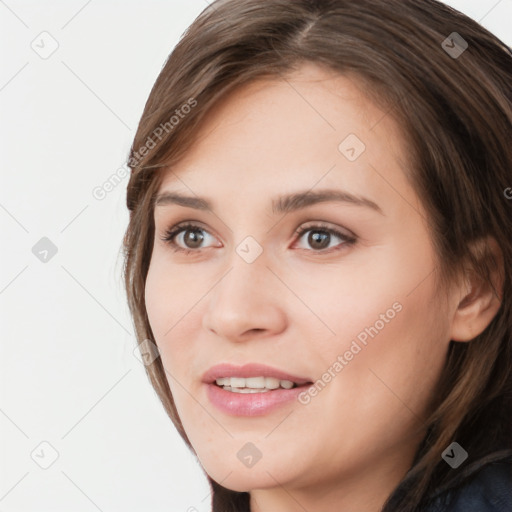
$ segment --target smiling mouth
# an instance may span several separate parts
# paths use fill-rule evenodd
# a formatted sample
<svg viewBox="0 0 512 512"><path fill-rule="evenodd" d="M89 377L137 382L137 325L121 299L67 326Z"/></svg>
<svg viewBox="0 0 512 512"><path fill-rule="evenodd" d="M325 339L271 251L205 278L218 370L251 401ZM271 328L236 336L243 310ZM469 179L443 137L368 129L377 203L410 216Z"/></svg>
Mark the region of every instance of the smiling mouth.
<svg viewBox="0 0 512 512"><path fill-rule="evenodd" d="M234 377L225 377L216 379L214 383L216 386L228 391L236 393L266 393L271 391L283 389L287 390L310 385L313 383L298 384L289 380L282 380L272 377L262 377L252 377L248 378Z"/></svg>
<svg viewBox="0 0 512 512"><path fill-rule="evenodd" d="M211 377L206 375L203 381L206 387L206 394L211 403L218 409L225 414L236 417L245 417L262 416L268 414L279 408L295 403L299 394L303 393L305 389L313 383L301 377L294 376L282 371L261 367L256 369L254 365L250 372L252 376L244 378L237 376L238 371L232 368L216 369ZM275 376L266 376L272 371ZM245 373L250 373L246 366ZM230 373L230 377L223 376ZM267 375L261 375L260 372Z"/></svg>

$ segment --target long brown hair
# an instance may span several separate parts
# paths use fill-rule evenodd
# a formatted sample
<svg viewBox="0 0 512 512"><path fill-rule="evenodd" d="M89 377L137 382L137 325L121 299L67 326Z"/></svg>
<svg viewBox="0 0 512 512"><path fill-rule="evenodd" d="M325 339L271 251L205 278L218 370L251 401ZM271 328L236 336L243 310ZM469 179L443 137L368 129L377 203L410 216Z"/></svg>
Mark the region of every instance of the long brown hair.
<svg viewBox="0 0 512 512"><path fill-rule="evenodd" d="M495 264L486 243L471 251L471 243L494 236L503 254L504 274L500 309L488 327L470 343L450 342L445 368L436 391L426 436L418 450L414 464L382 511L414 511L425 497L456 474L441 458L442 451L455 439L476 460L492 455L499 448L512 450L512 236L512 200L506 198L512 194L512 51L507 45L470 18L434 0L218 0L205 9L184 34L163 67L148 98L128 158L131 174L126 195L131 218L124 238L126 290L138 340L154 339L145 308L144 289L153 247L154 229L153 206L164 168L168 168L188 151L204 116L216 102L238 86L263 77L277 78L286 76L306 61L321 64L339 73L354 76L374 100L385 105L403 129L414 164L408 177L428 213L429 225L443 280L447 280L462 269L471 270L490 283ZM191 451L195 453L181 423L165 375L160 357L145 369L170 418ZM250 510L249 493L228 490L210 478L213 512L241 512Z"/></svg>

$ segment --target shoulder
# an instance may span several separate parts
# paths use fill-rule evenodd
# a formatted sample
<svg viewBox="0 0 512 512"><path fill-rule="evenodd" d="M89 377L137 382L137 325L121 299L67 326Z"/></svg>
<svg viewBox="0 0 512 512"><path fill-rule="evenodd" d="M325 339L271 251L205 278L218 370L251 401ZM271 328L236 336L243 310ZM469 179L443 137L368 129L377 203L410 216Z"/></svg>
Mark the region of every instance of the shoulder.
<svg viewBox="0 0 512 512"><path fill-rule="evenodd" d="M424 511L426 512L512 512L512 458L487 464L475 471L462 482L455 486L439 493L429 502L429 506Z"/></svg>

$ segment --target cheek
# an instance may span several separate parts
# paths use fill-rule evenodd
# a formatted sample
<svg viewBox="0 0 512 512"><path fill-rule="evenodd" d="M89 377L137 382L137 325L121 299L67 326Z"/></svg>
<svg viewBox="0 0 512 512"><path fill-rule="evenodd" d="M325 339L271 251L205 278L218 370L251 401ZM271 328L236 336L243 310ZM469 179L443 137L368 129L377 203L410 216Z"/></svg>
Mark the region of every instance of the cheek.
<svg viewBox="0 0 512 512"><path fill-rule="evenodd" d="M158 347L170 385L173 386L173 380L169 377L175 375L176 368L183 367L182 363L187 354L185 341L188 337L191 342L188 346L192 347L193 340L184 334L182 330L187 321L183 321L186 316L186 310L190 308L188 301L184 295L188 295L187 288L177 281L177 274L165 269L165 265L157 257L152 259L146 280L145 293L146 310L155 342ZM181 345L181 350L175 350L175 344Z"/></svg>
<svg viewBox="0 0 512 512"><path fill-rule="evenodd" d="M205 281L184 272L176 271L161 255L156 255L151 262L146 281L145 292L146 309L150 326L165 370L167 379L177 407L180 408L180 404L190 398L183 386L188 390L194 391L197 384L197 374L191 375L191 371L196 368L199 360L198 355L202 353L200 343L201 337L199 333L201 328L202 302L207 291L204 284Z"/></svg>
<svg viewBox="0 0 512 512"><path fill-rule="evenodd" d="M156 342L166 346L167 340L176 339L182 340L181 336L177 337L176 332L183 328L189 321L189 311L193 312L194 305L200 300L207 290L201 290L201 280L194 279L194 276L175 268L167 262L163 256L156 254L152 258L146 281L145 292L145 300L148 317Z"/></svg>
<svg viewBox="0 0 512 512"><path fill-rule="evenodd" d="M160 266L154 257L151 262L146 281L145 290L145 298L146 310L153 335L157 344L161 350L160 344L165 334L173 325L171 316L175 310L172 295L168 293L169 278L161 271Z"/></svg>
<svg viewBox="0 0 512 512"><path fill-rule="evenodd" d="M391 296L383 291L382 296L374 292L373 297L359 298L364 307L354 306L346 301L345 305L352 315L338 316L337 323L332 323L339 335L319 345L315 352L322 355L324 373L318 377L325 386L325 391L320 390L319 395L324 395L313 407L318 407L317 414L327 414L333 424L342 424L355 436L362 436L361 443L369 436L390 436L390 441L405 434L412 425L422 421L434 387L439 378L444 364L449 341L449 322L435 301L434 290L429 282L420 290L408 295L399 291ZM343 305L338 303L338 311L343 311ZM331 323L337 318L332 314Z"/></svg>
<svg viewBox="0 0 512 512"><path fill-rule="evenodd" d="M421 422L445 362L449 341L450 324L447 308L443 307L438 296L433 271L435 265L428 244L422 245L417 237L415 250L404 250L406 243L400 245L400 251L384 253L372 263L345 273L343 278L323 282L331 292L332 300L327 301L316 292L308 297L313 305L316 296L318 305L323 304L322 318L335 333L328 337L324 335L304 349L318 369L318 398L311 397L311 414L327 416L332 425L342 425L362 442L368 435L401 437L414 423ZM305 320L302 328L307 329Z"/></svg>

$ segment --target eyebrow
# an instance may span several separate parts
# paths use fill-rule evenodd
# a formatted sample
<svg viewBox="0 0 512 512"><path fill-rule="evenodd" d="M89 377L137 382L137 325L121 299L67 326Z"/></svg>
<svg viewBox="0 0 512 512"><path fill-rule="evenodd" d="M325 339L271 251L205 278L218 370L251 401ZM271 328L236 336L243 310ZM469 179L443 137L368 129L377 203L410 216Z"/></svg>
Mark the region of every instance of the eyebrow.
<svg viewBox="0 0 512 512"><path fill-rule="evenodd" d="M314 191L310 190L302 191L278 197L272 200L272 210L273 214L280 214L292 212L315 204L333 201L347 203L372 209L384 216L384 214L379 205L367 198L355 195L343 190L327 189ZM213 210L212 202L206 198L199 197L185 196L175 192L167 192L160 193L156 198L154 206L162 206L173 204L200 210Z"/></svg>

